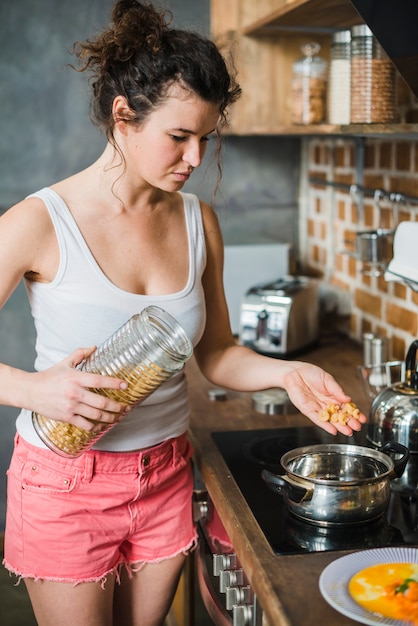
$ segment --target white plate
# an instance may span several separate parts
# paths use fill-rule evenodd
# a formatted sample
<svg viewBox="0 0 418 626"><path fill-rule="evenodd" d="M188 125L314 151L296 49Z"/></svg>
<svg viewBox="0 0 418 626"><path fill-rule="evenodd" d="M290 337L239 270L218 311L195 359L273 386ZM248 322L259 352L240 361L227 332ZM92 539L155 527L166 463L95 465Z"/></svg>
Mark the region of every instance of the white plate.
<svg viewBox="0 0 418 626"><path fill-rule="evenodd" d="M324 599L336 610L346 616L363 624L371 626L379 625L394 626L411 626L408 622L383 617L368 611L355 602L348 591L348 583L355 574L368 567L382 563L418 563L418 548L406 547L392 547L361 551L344 556L332 562L322 571L319 581L319 588Z"/></svg>

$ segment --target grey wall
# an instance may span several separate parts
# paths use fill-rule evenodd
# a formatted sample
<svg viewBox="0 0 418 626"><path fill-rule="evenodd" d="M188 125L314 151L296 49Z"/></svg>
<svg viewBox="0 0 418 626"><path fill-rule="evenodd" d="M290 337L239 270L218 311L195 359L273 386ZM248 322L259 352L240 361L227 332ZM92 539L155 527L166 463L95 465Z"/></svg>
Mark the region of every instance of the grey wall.
<svg viewBox="0 0 418 626"><path fill-rule="evenodd" d="M1 182L0 206L7 207L39 186L51 183L88 165L98 154L104 144L103 138L89 122L86 78L67 66L76 59L69 53L74 42L89 36L107 24L114 0L36 0L20 0L16 2L0 2L0 118L2 137L0 146ZM177 25L190 27L207 34L209 15L208 0L176 1L167 3L175 10Z"/></svg>
<svg viewBox="0 0 418 626"><path fill-rule="evenodd" d="M74 58L69 54L74 41L83 39L106 26L114 0L19 0L0 3L0 210L4 210L33 191L67 176L91 163L104 148L104 139L90 121L88 114L88 91L86 78L68 67ZM299 154L299 142L295 140L279 140L270 137L258 138L230 137L225 141L223 163L223 181L214 204L220 215L226 244L289 241L296 245L296 202ZM20 286L0 312L0 360L17 367L32 369L34 336L24 288ZM167 6L173 10L176 26L194 29L209 34L209 0L167 0ZM0 531L4 524L5 498L5 473L11 454L16 410L0 406ZM204 200L211 201L216 169L209 150L207 164L195 173L186 190L198 193Z"/></svg>

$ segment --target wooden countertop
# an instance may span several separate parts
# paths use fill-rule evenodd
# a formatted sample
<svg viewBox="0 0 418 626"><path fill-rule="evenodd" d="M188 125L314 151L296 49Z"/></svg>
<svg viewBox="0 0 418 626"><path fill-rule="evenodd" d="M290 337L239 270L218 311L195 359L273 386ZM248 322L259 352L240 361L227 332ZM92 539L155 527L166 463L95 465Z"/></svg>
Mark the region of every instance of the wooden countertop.
<svg viewBox="0 0 418 626"><path fill-rule="evenodd" d="M211 499L222 521L252 587L262 607L269 626L335 626L348 626L358 623L338 613L325 602L320 593L318 585L319 576L326 565L345 552L327 552L299 555L275 555L236 484L211 437L211 432L226 430L243 430L313 425L308 419L300 414L269 416L252 410L252 394L227 391L227 399L223 401L209 400L208 391L214 387L203 377L192 358L187 367L192 407L190 438L195 450L195 460ZM369 402L362 388L356 368L362 361L361 346L337 334L329 334L322 338L316 348L297 358L318 364L334 375L346 391L367 416L369 409Z"/></svg>

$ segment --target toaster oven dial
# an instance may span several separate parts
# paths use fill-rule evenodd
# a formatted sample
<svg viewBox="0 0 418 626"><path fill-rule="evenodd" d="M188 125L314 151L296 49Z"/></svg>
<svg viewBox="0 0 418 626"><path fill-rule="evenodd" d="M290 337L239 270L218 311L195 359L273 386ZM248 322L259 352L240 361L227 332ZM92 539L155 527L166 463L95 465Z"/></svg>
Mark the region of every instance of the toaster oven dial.
<svg viewBox="0 0 418 626"><path fill-rule="evenodd" d="M245 344L253 344L257 346L266 348L270 346L276 349L281 346L284 328L286 327L286 310L279 307L273 308L267 306L260 309L254 308L243 308L241 316L241 341Z"/></svg>
<svg viewBox="0 0 418 626"><path fill-rule="evenodd" d="M256 340L268 339L268 321L269 315L267 311L264 309L258 313L257 319L256 336Z"/></svg>

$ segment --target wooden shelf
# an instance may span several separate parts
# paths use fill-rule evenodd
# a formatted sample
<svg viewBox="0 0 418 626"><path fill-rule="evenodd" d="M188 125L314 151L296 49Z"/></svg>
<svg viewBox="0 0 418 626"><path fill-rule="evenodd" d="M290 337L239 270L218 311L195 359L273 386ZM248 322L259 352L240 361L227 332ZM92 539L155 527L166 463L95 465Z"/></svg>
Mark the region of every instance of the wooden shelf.
<svg viewBox="0 0 418 626"><path fill-rule="evenodd" d="M364 22L350 0L265 0L261 3L256 3L252 0L211 0L212 22L213 33L232 55L244 96L233 106L228 134L240 136L270 135L297 136L318 136L418 138L418 123L378 124L352 124L344 126L325 124L309 126L291 125L291 89L293 64L301 55L301 47L311 35L321 46L321 56L328 60L332 33ZM406 120L415 121L417 116L409 116L409 111L415 111L411 89L398 80L398 104L405 110Z"/></svg>
<svg viewBox="0 0 418 626"><path fill-rule="evenodd" d="M239 34L250 36L271 36L281 32L288 34L293 31L298 32L332 32L363 23L363 20L353 6L350 0L294 0L281 6L261 19L242 28Z"/></svg>
<svg viewBox="0 0 418 626"><path fill-rule="evenodd" d="M354 124L346 125L318 124L316 125L286 125L269 128L268 134L274 135L295 136L320 136L365 137L380 137L389 136L393 139L397 137L404 139L407 137L414 138L418 138L418 124ZM257 135L266 135L266 129L254 127L251 132L241 133L246 136ZM236 131L230 134L239 135Z"/></svg>
<svg viewBox="0 0 418 626"><path fill-rule="evenodd" d="M345 126L341 126L340 129L339 134L345 135L362 136L379 136L390 135L392 138L399 134L399 136L405 138L406 135L413 136L418 136L418 124L397 123L391 124L380 124L376 123L374 124L352 124Z"/></svg>

